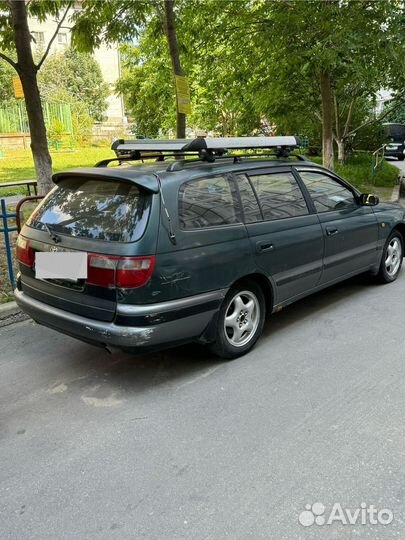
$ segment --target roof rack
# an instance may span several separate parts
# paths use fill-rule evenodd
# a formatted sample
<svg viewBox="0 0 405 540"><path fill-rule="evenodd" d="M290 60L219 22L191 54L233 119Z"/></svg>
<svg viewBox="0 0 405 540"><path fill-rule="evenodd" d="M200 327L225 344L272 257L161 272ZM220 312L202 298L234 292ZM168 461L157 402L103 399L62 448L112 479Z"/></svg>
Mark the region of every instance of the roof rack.
<svg viewBox="0 0 405 540"><path fill-rule="evenodd" d="M275 136L273 137L235 137L157 140L148 139L132 140L118 140L113 143L111 148L115 151L117 157L99 162L97 167L106 167L111 161L128 161L150 159L161 161L168 157L176 157L177 161L169 166L167 170L179 170L186 162L181 158L196 156L198 160L213 162L218 158L226 157L236 160L242 157L253 157L254 153L241 156L235 155L225 156L231 150L251 150L255 149L268 150L272 149L275 156L279 158L285 158L289 157L291 150L299 147L300 141L296 136ZM298 159L304 159L301 155ZM257 155L267 155L263 153Z"/></svg>

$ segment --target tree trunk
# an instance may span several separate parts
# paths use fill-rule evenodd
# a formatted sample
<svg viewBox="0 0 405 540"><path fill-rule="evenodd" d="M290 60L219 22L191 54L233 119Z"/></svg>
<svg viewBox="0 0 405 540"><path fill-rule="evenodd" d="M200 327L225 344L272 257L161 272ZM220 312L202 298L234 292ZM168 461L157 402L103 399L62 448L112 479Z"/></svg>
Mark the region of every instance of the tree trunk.
<svg viewBox="0 0 405 540"><path fill-rule="evenodd" d="M52 162L48 147L46 130L37 80L37 68L34 62L31 47L31 38L27 19L26 2L19 0L10 0L10 5L15 46L16 47L18 72L21 80L24 93L31 138L31 148L33 156L38 185L38 190L39 194L45 194L52 188Z"/></svg>
<svg viewBox="0 0 405 540"><path fill-rule="evenodd" d="M173 74L183 76L183 71L181 65L177 41L175 17L173 8L174 4L174 0L165 0L165 14L166 22L165 20L166 33L173 70ZM176 116L176 138L186 138L186 115L178 111L178 102L176 99L176 107L177 111Z"/></svg>
<svg viewBox="0 0 405 540"><path fill-rule="evenodd" d="M345 162L346 157L345 154L345 144L344 140L338 139L336 141L338 149L338 160L340 164L344 164Z"/></svg>
<svg viewBox="0 0 405 540"><path fill-rule="evenodd" d="M331 82L329 73L325 71L321 73L320 80L321 97L322 107L322 134L323 156L323 164L324 166L333 170L334 163L333 142L333 103Z"/></svg>

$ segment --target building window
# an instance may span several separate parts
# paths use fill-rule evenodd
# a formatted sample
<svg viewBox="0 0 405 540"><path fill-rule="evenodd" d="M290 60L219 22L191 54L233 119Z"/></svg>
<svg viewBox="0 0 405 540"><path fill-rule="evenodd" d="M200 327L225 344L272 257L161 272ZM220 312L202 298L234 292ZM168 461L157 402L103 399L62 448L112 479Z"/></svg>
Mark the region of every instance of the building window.
<svg viewBox="0 0 405 540"><path fill-rule="evenodd" d="M57 38L58 43L59 45L66 46L67 44L67 34L65 33L58 33Z"/></svg>
<svg viewBox="0 0 405 540"><path fill-rule="evenodd" d="M32 32L31 34L34 41L36 45L44 45L45 43L45 41L44 32Z"/></svg>

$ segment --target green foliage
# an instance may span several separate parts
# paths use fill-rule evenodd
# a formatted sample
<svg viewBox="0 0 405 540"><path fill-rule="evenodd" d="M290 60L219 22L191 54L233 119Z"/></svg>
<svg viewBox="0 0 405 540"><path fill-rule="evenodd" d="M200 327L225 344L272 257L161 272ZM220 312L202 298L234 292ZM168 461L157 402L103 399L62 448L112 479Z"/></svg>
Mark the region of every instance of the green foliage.
<svg viewBox="0 0 405 540"><path fill-rule="evenodd" d="M8 64L5 62L0 60L0 103L3 107L5 103L13 100L14 96L12 81L13 76L16 74L15 70Z"/></svg>
<svg viewBox="0 0 405 540"><path fill-rule="evenodd" d="M65 132L63 123L58 119L54 119L48 129L48 139L54 143L58 143L62 142L64 133Z"/></svg>
<svg viewBox="0 0 405 540"><path fill-rule="evenodd" d="M166 41L163 35L156 36L152 35L149 28L137 46L126 45L121 48L123 70L122 77L117 88L124 96L126 107L136 122L136 131L151 137L158 136L160 131L167 132L175 125L176 108L175 103L175 91L173 83L173 78Z"/></svg>
<svg viewBox="0 0 405 540"><path fill-rule="evenodd" d="M367 192L373 192L375 187L382 188L389 188L387 198L390 199L392 190L398 175L398 169L387 161L384 161L382 167L377 170L373 178L371 174L372 162L372 155L368 152L355 152L350 157L345 164L336 163L336 173L357 187L360 191ZM310 160L320 164L322 160L316 157L311 157Z"/></svg>
<svg viewBox="0 0 405 540"><path fill-rule="evenodd" d="M374 151L380 147L386 142L386 138L383 127L381 122L371 124L367 125L358 130L354 139L354 147L359 150Z"/></svg>
<svg viewBox="0 0 405 540"><path fill-rule="evenodd" d="M67 94L72 97L67 102L83 103L86 106L89 116L95 120L102 120L105 111L107 107L106 99L109 94L108 84L104 83L100 68L97 62L90 54L84 53L80 53L69 47L65 52L56 52L49 56L38 75L40 89L42 95L50 100L56 100L63 96L66 98Z"/></svg>
<svg viewBox="0 0 405 540"><path fill-rule="evenodd" d="M400 123L405 124L405 101L397 99L389 102L386 104L385 109L389 109L390 111L383 121L387 122Z"/></svg>
<svg viewBox="0 0 405 540"><path fill-rule="evenodd" d="M72 107L72 119L73 137L75 142L81 145L89 143L91 136L93 123L93 119L91 117L88 113L85 106L80 103L74 103Z"/></svg>

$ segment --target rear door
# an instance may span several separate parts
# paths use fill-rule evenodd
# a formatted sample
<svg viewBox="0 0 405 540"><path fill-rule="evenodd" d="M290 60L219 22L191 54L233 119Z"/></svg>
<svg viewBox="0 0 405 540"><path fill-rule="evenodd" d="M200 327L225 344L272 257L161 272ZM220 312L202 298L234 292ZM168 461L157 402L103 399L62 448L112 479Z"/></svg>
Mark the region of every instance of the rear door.
<svg viewBox="0 0 405 540"><path fill-rule="evenodd" d="M300 175L311 197L319 217L322 228L325 244L324 265L321 283L326 283L363 270L367 269L376 262L377 256L378 226L372 207L360 206L352 189L337 178L323 171L318 170L298 169Z"/></svg>
<svg viewBox="0 0 405 540"><path fill-rule="evenodd" d="M290 168L248 171L236 176L244 209L246 225L252 248L255 254L257 264L272 280L276 295L275 304L279 303L309 291L317 285L321 275L323 251L323 240L322 231L317 216L312 213L302 192L296 178Z"/></svg>
<svg viewBox="0 0 405 540"><path fill-rule="evenodd" d="M21 236L28 243L34 264L20 264L21 280L21 287L24 293L38 300L53 306L82 316L105 321L112 321L115 315L117 299L117 291L113 283L107 283L97 279L105 269L100 267L95 269L96 280L37 279L35 272L35 253L47 251L75 251L112 256L131 256L141 254L145 241L145 231L151 207L151 196L133 183L106 179L75 176L64 178L42 202L33 213L22 230Z"/></svg>

